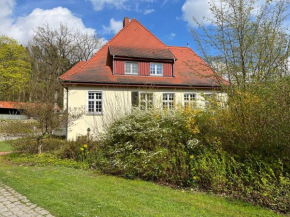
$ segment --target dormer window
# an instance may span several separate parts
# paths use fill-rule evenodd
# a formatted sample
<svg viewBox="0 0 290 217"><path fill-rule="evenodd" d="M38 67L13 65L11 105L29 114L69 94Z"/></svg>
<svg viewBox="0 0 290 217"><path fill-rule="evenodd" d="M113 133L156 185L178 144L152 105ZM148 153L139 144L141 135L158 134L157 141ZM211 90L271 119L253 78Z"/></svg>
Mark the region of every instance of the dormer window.
<svg viewBox="0 0 290 217"><path fill-rule="evenodd" d="M162 76L163 74L163 64L161 63L150 63L150 75L157 76Z"/></svg>
<svg viewBox="0 0 290 217"><path fill-rule="evenodd" d="M139 73L139 67L138 62L125 62L125 74L132 75L138 75Z"/></svg>

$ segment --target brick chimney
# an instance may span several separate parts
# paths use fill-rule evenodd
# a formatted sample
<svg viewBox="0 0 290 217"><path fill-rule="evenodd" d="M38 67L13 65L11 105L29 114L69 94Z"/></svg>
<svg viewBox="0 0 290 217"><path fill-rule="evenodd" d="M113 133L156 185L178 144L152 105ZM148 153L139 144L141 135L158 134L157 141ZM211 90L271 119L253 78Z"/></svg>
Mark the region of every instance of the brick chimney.
<svg viewBox="0 0 290 217"><path fill-rule="evenodd" d="M127 25L128 25L130 21L128 17L124 17L123 24L123 28Z"/></svg>

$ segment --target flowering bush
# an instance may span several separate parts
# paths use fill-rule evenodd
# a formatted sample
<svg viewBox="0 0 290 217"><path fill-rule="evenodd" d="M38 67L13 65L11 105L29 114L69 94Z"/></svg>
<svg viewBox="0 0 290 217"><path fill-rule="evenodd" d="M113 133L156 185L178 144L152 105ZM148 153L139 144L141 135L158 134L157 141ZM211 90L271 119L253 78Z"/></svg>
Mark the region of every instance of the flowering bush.
<svg viewBox="0 0 290 217"><path fill-rule="evenodd" d="M189 141L193 140L197 129L193 130L192 126L194 119L190 116L185 115L185 112L169 111L136 111L112 124L104 138L103 142L100 146L100 152L104 155L98 159L98 164L104 172L121 175L129 178L140 177L147 180L155 180L174 183L179 185L188 186L192 180L191 175L191 169L188 164L189 156L189 149L187 145Z"/></svg>

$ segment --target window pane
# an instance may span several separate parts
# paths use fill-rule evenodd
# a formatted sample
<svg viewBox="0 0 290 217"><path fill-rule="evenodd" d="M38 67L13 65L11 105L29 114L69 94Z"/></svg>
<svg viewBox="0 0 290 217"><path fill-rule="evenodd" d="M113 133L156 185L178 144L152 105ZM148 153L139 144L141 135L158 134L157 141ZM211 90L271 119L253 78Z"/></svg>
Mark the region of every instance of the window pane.
<svg viewBox="0 0 290 217"><path fill-rule="evenodd" d="M154 63L150 63L150 74L155 74L155 64Z"/></svg>
<svg viewBox="0 0 290 217"><path fill-rule="evenodd" d="M131 71L131 64L127 62L125 62L125 73L130 73Z"/></svg>
<svg viewBox="0 0 290 217"><path fill-rule="evenodd" d="M132 63L132 73L138 74L138 63Z"/></svg>

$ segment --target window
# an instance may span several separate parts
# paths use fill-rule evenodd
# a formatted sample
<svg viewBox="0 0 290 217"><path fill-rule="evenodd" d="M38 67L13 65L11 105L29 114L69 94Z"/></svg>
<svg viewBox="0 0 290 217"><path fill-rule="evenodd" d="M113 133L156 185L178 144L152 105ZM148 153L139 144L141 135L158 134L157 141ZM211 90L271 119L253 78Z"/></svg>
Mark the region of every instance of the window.
<svg viewBox="0 0 290 217"><path fill-rule="evenodd" d="M96 113L101 114L103 110L102 107L102 92L100 91L89 91L88 94L88 113Z"/></svg>
<svg viewBox="0 0 290 217"><path fill-rule="evenodd" d="M139 72L139 67L138 62L125 62L125 74L137 75Z"/></svg>
<svg viewBox="0 0 290 217"><path fill-rule="evenodd" d="M161 63L150 63L150 75L153 75L162 76L163 72L163 64Z"/></svg>
<svg viewBox="0 0 290 217"><path fill-rule="evenodd" d="M131 97L132 107L139 107L143 110L153 108L153 93L148 93L140 92L142 93L136 92L131 92Z"/></svg>
<svg viewBox="0 0 290 217"><path fill-rule="evenodd" d="M215 94L210 93L206 93L205 95L204 93L205 107L208 108L209 108L212 101L214 100Z"/></svg>
<svg viewBox="0 0 290 217"><path fill-rule="evenodd" d="M184 96L184 106L187 107L195 107L196 105L196 94L192 93L185 93Z"/></svg>
<svg viewBox="0 0 290 217"><path fill-rule="evenodd" d="M132 107L138 107L139 105L139 98L138 100L139 96L139 92L131 92L131 99Z"/></svg>
<svg viewBox="0 0 290 217"><path fill-rule="evenodd" d="M175 96L174 93L163 93L163 109L173 109L174 107L174 100Z"/></svg>
<svg viewBox="0 0 290 217"><path fill-rule="evenodd" d="M140 96L140 109L144 110L149 109L151 109L153 106L153 93L140 93L139 98Z"/></svg>

